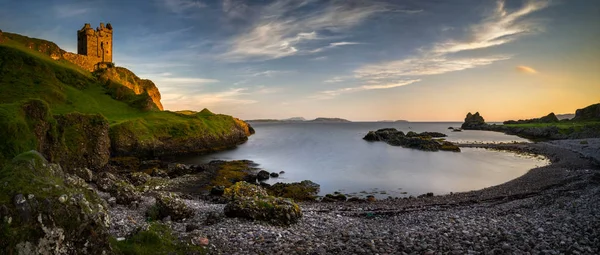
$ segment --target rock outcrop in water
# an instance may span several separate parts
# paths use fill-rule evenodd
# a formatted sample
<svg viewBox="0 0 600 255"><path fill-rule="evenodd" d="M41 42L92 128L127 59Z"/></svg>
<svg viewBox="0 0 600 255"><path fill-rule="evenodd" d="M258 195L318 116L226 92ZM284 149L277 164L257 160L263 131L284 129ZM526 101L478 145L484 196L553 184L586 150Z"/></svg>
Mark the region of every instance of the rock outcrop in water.
<svg viewBox="0 0 600 255"><path fill-rule="evenodd" d="M439 151L439 150L460 152L460 148L454 144L450 142L440 140L432 139L432 137L438 137L445 136L444 134L435 132L424 132L419 134L411 131L406 134L394 128L385 128L374 131L369 131L367 135L362 139L369 141L382 141L388 143L389 145L428 151Z"/></svg>
<svg viewBox="0 0 600 255"><path fill-rule="evenodd" d="M466 117L463 124L461 126L462 129L479 130L483 128L487 125L485 122L484 118L477 111L474 115L469 112Z"/></svg>

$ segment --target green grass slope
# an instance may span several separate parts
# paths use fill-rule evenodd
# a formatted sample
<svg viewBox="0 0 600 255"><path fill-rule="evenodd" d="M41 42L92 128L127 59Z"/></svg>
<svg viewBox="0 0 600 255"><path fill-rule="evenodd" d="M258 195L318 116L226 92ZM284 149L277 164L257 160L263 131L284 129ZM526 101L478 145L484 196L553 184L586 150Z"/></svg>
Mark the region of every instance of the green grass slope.
<svg viewBox="0 0 600 255"><path fill-rule="evenodd" d="M0 127L1 137L0 152L6 160L25 151L36 149L36 142L32 140L33 127L28 122L28 115L20 110L23 103L29 99L40 99L47 103L52 115L62 115L73 112L88 114L98 114L104 116L109 122L113 155L127 154L140 156L162 154L204 151L214 148L233 145L245 141L250 133L246 124L230 116L214 114L194 114L188 115L165 111L158 111L156 107L148 107L149 104L154 105L147 93L138 95L119 83L102 81L93 74L65 61L52 59L52 55L58 50L50 42L16 35L4 33L0 38ZM178 148L179 143L190 139L195 140L195 144ZM155 154L153 150L160 150Z"/></svg>

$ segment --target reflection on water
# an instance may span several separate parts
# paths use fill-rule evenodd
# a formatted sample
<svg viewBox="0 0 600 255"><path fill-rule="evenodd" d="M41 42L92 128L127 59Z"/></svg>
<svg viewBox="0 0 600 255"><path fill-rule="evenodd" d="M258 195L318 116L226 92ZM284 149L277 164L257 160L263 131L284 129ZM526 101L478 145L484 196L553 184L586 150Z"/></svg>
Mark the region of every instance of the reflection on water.
<svg viewBox="0 0 600 255"><path fill-rule="evenodd" d="M246 143L233 150L203 156L189 157L181 160L187 163L201 163L216 159L232 160L237 159L246 159L253 160L266 170L272 172L286 171L280 178L270 179L271 183L311 180L321 185L321 194L341 191L346 194L367 195L364 193L377 193L377 197L417 195L429 192L440 194L479 189L502 183L522 175L532 168L547 164L546 160L518 155L510 153L471 148L463 148L461 153L447 152L427 152L390 146L381 142L367 142L361 139L368 131L386 127L394 127L405 132L412 130L416 132L435 131L448 134L447 140L458 142L521 142L527 140L495 132L477 131L452 132L446 128L450 126L458 127L461 123L259 123L253 125L257 133Z"/></svg>

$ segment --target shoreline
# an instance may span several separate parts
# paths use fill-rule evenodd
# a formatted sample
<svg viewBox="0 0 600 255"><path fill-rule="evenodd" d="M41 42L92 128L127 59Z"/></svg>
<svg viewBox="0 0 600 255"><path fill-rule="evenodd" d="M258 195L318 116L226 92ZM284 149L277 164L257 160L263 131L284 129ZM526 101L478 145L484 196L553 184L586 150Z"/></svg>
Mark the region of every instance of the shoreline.
<svg viewBox="0 0 600 255"><path fill-rule="evenodd" d="M197 213L194 217L183 222L165 222L183 239L198 237L207 238L211 242L207 247L209 254L391 254L414 252L430 254L445 252L460 254L472 252L495 253L517 253L530 252L594 254L600 252L600 219L600 168L596 162L573 151L554 144L542 143L525 144L491 144L461 145L465 147L473 146L544 155L552 164L532 169L524 175L508 182L479 190L422 198L400 198L380 200L373 202L298 202L304 215L297 224L287 227L280 227L261 222L234 218L217 217L216 222L204 223L215 215L223 213L224 204L189 197L183 201ZM146 194L137 208L133 209L118 205L110 209L114 224L110 231L117 237L121 237L136 228L144 226L144 208L153 204L153 199ZM197 226L196 230L188 231L191 225Z"/></svg>

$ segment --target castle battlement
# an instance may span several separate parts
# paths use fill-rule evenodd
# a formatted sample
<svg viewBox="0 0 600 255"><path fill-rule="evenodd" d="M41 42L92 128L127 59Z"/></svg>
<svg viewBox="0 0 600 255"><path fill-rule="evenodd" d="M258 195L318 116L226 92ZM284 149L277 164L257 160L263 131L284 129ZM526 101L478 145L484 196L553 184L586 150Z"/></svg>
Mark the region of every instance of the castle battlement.
<svg viewBox="0 0 600 255"><path fill-rule="evenodd" d="M102 62L112 62L113 36L113 29L111 24L109 22L105 27L104 23L100 23L100 26L95 29L94 30L88 22L77 33L78 42L77 53L88 57L92 59L98 59L97 63Z"/></svg>

